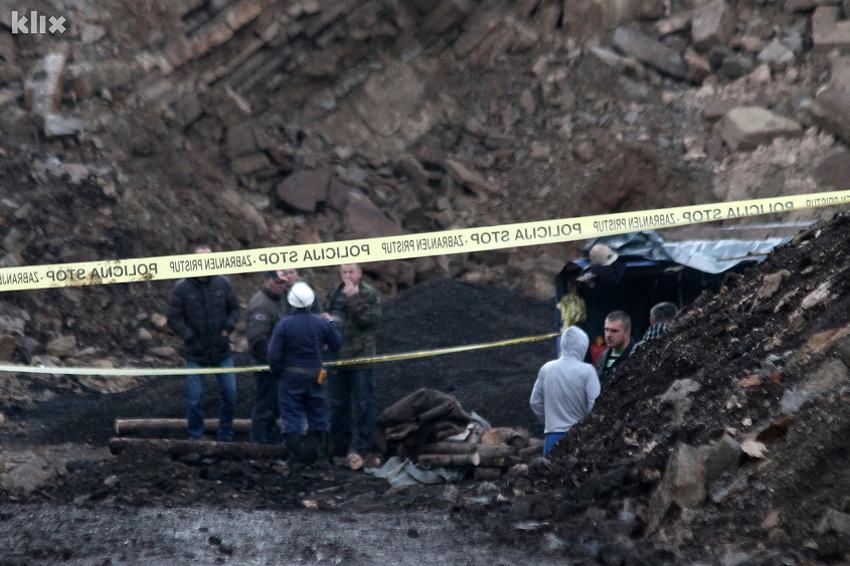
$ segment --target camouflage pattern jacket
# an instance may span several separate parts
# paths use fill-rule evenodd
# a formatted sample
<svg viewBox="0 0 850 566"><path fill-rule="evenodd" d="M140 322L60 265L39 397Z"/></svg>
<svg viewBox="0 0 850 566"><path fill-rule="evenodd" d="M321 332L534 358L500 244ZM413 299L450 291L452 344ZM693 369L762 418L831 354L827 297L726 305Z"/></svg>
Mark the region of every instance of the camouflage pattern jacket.
<svg viewBox="0 0 850 566"><path fill-rule="evenodd" d="M357 293L347 298L340 318L339 325L343 338L343 342L338 355L340 360L374 356L376 351L376 333L381 315L381 306L379 294L375 288L362 280L359 284ZM330 310L337 298L342 292L343 286L341 283L336 289L330 292L325 302L326 310ZM353 369L367 369L372 364L357 364L349 367Z"/></svg>

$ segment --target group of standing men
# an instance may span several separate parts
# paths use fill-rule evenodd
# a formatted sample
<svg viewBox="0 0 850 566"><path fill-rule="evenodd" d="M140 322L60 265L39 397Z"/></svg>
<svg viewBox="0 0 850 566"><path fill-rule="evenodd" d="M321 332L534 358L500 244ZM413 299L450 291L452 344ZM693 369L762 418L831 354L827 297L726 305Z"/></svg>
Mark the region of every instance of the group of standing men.
<svg viewBox="0 0 850 566"><path fill-rule="evenodd" d="M631 338L631 317L624 310L613 311L606 316L604 327L604 337L607 348L597 358L595 367L584 361L589 347L588 335L576 326L569 326L560 337L560 350L558 359L546 363L540 369L530 397L531 409L540 422L544 424L544 456L567 433L574 424L590 413L601 391L621 369L625 362L640 344L659 338L678 314L677 306L668 302L661 302L650 310L650 326L639 343Z"/></svg>
<svg viewBox="0 0 850 566"><path fill-rule="evenodd" d="M281 438L288 448L290 469L300 467L302 437L307 432L315 437L318 450L316 467L327 468L330 457L346 457L352 449L364 456L371 447L371 434L376 414L372 395L372 366L368 361L344 365L344 361L375 356L375 336L381 313L380 299L377 290L362 279L362 269L355 263L340 266L341 283L329 293L322 310L310 285L299 279L296 269L265 272L261 289L252 297L247 308L246 338L255 365L269 365L269 370L255 373L255 400L251 418L250 441L257 443L277 443ZM226 276L216 275L181 279L175 286L168 304L168 325L183 339L187 368L234 367L229 338L240 317L240 304ZM218 441L232 441L236 396L235 372L216 373L221 395ZM201 438L204 432L204 420L201 405L204 387L204 375L187 375L188 432L190 440ZM352 396L356 410L356 437L352 432ZM198 246L195 253L211 253L209 246ZM325 362L339 362L325 368Z"/></svg>

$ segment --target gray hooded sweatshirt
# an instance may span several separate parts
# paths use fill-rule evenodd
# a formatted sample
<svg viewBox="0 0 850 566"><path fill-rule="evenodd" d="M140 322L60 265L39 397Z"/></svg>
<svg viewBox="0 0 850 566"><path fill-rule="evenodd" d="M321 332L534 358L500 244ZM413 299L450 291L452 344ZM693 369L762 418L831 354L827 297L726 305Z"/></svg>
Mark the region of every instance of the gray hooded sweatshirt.
<svg viewBox="0 0 850 566"><path fill-rule="evenodd" d="M544 433L565 432L591 411L600 392L600 382L593 366L583 361L589 345L589 338L579 327L571 326L561 336L561 351L558 359L548 362L540 368L530 399L530 406L539 421L544 424Z"/></svg>

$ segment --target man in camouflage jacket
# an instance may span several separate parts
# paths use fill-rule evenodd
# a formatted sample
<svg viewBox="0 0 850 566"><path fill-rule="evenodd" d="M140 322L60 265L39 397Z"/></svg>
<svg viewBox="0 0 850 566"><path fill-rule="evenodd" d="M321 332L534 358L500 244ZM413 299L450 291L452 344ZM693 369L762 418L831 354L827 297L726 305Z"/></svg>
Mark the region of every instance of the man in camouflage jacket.
<svg viewBox="0 0 850 566"><path fill-rule="evenodd" d="M356 424L356 452L364 456L371 448L371 436L376 414L373 398L372 373L372 364L367 362L328 367L328 395L330 410L331 456L346 457L352 446L352 417ZM376 333L381 315L380 297L376 289L362 280L362 270L358 264L347 264L340 266L342 283L329 293L325 305L328 315L338 321L344 340L337 356L340 361L374 356L376 351ZM351 409L352 395L358 413L353 416Z"/></svg>

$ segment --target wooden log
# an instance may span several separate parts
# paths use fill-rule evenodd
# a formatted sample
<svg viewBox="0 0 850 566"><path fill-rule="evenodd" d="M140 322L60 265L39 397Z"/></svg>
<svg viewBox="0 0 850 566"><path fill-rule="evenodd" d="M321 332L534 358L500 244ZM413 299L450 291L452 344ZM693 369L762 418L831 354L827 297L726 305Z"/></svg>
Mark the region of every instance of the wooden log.
<svg viewBox="0 0 850 566"><path fill-rule="evenodd" d="M454 467L477 466L480 461L480 456L476 453L470 454L420 454L418 458L418 463L424 466L437 468L448 467Z"/></svg>
<svg viewBox="0 0 850 566"><path fill-rule="evenodd" d="M384 458L379 454L372 452L368 453L363 462L363 467L367 469L377 469L382 467L386 462Z"/></svg>
<svg viewBox="0 0 850 566"><path fill-rule="evenodd" d="M543 455L543 445L537 446L530 446L520 449L517 453L518 457L522 460L527 462L535 458Z"/></svg>
<svg viewBox="0 0 850 566"><path fill-rule="evenodd" d="M474 481L496 481L502 478L502 469L497 467L496 468L490 467L475 467L473 474Z"/></svg>
<svg viewBox="0 0 850 566"><path fill-rule="evenodd" d="M500 428L491 428L483 432L480 441L481 445L495 446L503 444L505 440L504 436Z"/></svg>
<svg viewBox="0 0 850 566"><path fill-rule="evenodd" d="M187 422L185 418L180 419L116 419L115 424L115 429L116 435L121 436L141 432L148 432L158 430L186 430L187 426ZM234 432L245 433L250 433L251 423L250 419L235 419L233 423ZM204 419L204 430L208 433L217 433L219 424L219 419Z"/></svg>
<svg viewBox="0 0 850 566"><path fill-rule="evenodd" d="M530 434L528 430L521 428L515 428L513 429L506 429L511 433L504 432L506 445L507 444L517 449L527 447L530 439Z"/></svg>
<svg viewBox="0 0 850 566"><path fill-rule="evenodd" d="M421 453L432 454L470 454L475 452L477 445L469 442L460 442L444 441L423 445L421 449Z"/></svg>
<svg viewBox="0 0 850 566"><path fill-rule="evenodd" d="M488 445L480 445L476 446L476 452L486 457L497 456L502 457L515 455L517 451L515 448L506 444L494 445L496 446Z"/></svg>
<svg viewBox="0 0 850 566"><path fill-rule="evenodd" d="M520 461L514 448L505 444L495 446L485 445L479 445L475 451L480 457L480 463L482 467L508 467L517 463Z"/></svg>
<svg viewBox="0 0 850 566"><path fill-rule="evenodd" d="M278 445L270 445L234 442L225 442L198 440L153 439L112 438L109 443L109 448L112 455L117 455L128 449L150 449L180 456L195 453L201 456L224 456L239 459L284 459L289 455L286 447Z"/></svg>
<svg viewBox="0 0 850 566"><path fill-rule="evenodd" d="M350 469L355 471L361 469L364 464L364 460L359 454L355 453L351 454L347 460L347 465Z"/></svg>

